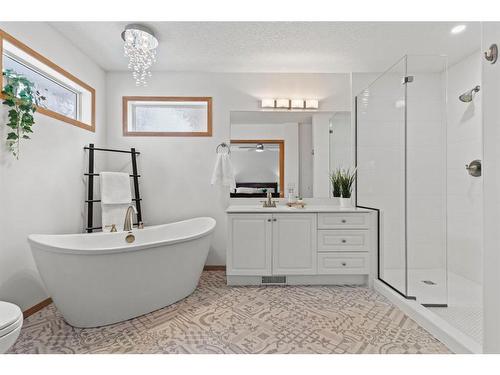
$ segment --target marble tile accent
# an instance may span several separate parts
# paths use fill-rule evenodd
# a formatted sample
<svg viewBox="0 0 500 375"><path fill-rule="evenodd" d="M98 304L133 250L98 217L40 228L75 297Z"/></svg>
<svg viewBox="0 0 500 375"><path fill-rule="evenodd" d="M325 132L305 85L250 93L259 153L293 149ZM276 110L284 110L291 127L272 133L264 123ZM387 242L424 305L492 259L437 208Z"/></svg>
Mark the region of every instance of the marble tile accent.
<svg viewBox="0 0 500 375"><path fill-rule="evenodd" d="M148 314L123 322L99 328L81 329L72 327L66 323L53 304L26 319L19 339L9 353L339 353L450 353L445 346L382 296L369 288L353 286L264 286L226 287L224 272L218 271L203 272L199 286L192 295L172 305Z"/></svg>

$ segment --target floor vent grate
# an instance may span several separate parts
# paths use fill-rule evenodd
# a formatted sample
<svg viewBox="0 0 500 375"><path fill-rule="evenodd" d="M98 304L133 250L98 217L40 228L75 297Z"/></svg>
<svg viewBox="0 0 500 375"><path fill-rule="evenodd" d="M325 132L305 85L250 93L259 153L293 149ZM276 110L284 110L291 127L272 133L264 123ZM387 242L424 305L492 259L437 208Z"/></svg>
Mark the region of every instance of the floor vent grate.
<svg viewBox="0 0 500 375"><path fill-rule="evenodd" d="M262 284L286 284L286 276L262 276L262 281L261 279Z"/></svg>

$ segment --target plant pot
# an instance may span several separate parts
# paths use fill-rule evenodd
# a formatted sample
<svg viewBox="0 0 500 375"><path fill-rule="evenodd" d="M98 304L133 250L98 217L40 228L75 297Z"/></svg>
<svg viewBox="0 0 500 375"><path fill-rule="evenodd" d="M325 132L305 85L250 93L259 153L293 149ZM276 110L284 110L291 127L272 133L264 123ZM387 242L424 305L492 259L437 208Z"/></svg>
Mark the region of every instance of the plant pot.
<svg viewBox="0 0 500 375"><path fill-rule="evenodd" d="M339 199L340 203L340 207L352 207L352 203L351 198L346 198L340 197Z"/></svg>

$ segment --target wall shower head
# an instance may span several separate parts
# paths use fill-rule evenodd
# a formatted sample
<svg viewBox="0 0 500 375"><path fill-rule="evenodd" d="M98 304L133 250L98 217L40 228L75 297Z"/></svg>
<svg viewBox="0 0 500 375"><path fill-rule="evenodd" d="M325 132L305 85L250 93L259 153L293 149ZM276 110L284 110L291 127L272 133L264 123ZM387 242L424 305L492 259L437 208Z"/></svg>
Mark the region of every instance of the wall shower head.
<svg viewBox="0 0 500 375"><path fill-rule="evenodd" d="M472 89L464 93L459 96L459 100L466 103L471 102L473 99L474 94L480 91L480 86L478 85Z"/></svg>

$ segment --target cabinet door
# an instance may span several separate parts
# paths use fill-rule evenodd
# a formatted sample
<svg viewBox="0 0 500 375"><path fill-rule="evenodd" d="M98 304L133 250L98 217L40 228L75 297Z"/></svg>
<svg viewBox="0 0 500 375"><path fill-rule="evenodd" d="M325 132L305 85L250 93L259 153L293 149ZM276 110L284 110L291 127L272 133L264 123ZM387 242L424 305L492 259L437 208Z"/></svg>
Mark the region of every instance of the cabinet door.
<svg viewBox="0 0 500 375"><path fill-rule="evenodd" d="M278 275L292 275L296 274L309 275L316 275L317 267L316 234L316 214L306 214L295 213L291 214L277 214L273 215L273 274Z"/></svg>
<svg viewBox="0 0 500 375"><path fill-rule="evenodd" d="M251 275L255 276L266 275L271 275L272 249L272 214L230 214L228 221L228 240L227 263L227 275Z"/></svg>

